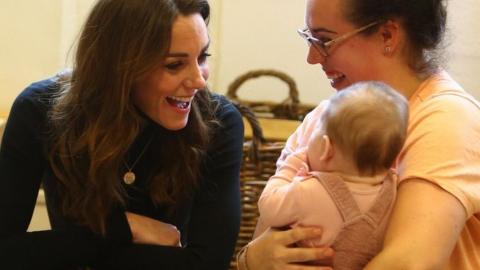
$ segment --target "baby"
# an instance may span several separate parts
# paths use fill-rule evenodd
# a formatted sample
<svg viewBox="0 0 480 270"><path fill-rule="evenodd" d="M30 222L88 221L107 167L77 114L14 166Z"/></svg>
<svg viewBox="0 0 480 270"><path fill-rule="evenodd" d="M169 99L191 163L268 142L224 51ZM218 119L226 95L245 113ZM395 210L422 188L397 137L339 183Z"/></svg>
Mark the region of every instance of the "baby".
<svg viewBox="0 0 480 270"><path fill-rule="evenodd" d="M408 104L405 98L385 84L378 82L360 82L340 91L330 98L317 127L312 133L306 149L301 149L287 156L279 165L276 174L270 178L258 202L260 216L255 233L255 237L270 227L301 226L314 226L323 227L323 238L297 243L302 246L331 246L336 252L333 264L335 269L361 269L381 248L386 227L396 194L396 175L391 169L405 141L408 116Z"/></svg>

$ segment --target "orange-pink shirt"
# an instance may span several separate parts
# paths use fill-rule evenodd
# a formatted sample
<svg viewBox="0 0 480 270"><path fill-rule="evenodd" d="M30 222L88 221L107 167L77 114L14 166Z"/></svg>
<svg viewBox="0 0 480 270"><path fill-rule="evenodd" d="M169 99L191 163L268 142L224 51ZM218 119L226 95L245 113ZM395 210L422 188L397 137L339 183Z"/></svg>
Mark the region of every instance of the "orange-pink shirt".
<svg viewBox="0 0 480 270"><path fill-rule="evenodd" d="M409 100L409 109L410 115L405 146L399 156L398 170L400 182L408 179L417 178L434 183L448 192L458 199L464 207L467 214L467 221L453 252L445 269L469 270L480 269L480 103L467 93L445 72L441 72L423 82Z"/></svg>

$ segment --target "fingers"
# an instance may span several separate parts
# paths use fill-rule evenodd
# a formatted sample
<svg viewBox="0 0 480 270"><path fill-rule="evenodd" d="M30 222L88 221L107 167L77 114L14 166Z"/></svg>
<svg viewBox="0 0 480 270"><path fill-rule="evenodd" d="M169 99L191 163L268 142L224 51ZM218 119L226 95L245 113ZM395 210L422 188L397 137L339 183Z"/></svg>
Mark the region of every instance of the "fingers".
<svg viewBox="0 0 480 270"><path fill-rule="evenodd" d="M298 227L282 231L275 229L269 229L249 244L249 251L247 255L250 269L260 269L305 270L311 270L315 269L320 270L332 269L331 267L334 253L331 248L323 247L292 247L294 243L304 240L321 237L323 231L319 228L305 227Z"/></svg>
<svg viewBox="0 0 480 270"><path fill-rule="evenodd" d="M294 228L289 230L278 232L276 232L278 235L280 243L284 245L290 245L298 242L302 240L305 240L315 238L320 238L322 235L322 229L320 228L304 227L296 227Z"/></svg>
<svg viewBox="0 0 480 270"><path fill-rule="evenodd" d="M314 261L319 262L315 265L331 265L333 261L334 251L328 247L296 247L294 248L288 248L279 253L282 261L293 263L314 262ZM315 238L318 238L322 236L322 232L321 228L303 227L296 227L292 229L284 231L278 231L274 232L278 238L280 243L285 246L289 246L303 240L303 241ZM330 269L328 268L318 268L318 266L310 269Z"/></svg>
<svg viewBox="0 0 480 270"><path fill-rule="evenodd" d="M284 260L292 263L313 262L313 261L322 262L323 265L328 265L330 264L334 254L334 252L331 248L324 247L320 248L289 248L287 253L286 251L284 255Z"/></svg>

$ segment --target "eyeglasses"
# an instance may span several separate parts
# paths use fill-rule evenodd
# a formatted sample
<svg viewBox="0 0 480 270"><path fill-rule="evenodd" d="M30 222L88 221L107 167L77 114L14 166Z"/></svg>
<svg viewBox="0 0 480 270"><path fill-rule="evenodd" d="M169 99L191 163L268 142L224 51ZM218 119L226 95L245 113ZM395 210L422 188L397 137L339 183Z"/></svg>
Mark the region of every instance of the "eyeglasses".
<svg viewBox="0 0 480 270"><path fill-rule="evenodd" d="M324 42L312 36L311 32L308 28L304 29L298 29L297 31L300 36L307 41L308 45L313 45L316 50L323 56L326 57L329 55L328 50L335 44L343 41L369 28L379 23L380 22L373 22L369 24L342 35L334 39L327 42Z"/></svg>

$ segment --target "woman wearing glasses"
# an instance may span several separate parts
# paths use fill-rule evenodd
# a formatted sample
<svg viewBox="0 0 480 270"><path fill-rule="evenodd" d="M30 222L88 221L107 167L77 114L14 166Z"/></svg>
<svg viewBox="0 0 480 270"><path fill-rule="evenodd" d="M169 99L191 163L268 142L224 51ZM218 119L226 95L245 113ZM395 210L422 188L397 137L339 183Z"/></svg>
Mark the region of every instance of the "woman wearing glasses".
<svg viewBox="0 0 480 270"><path fill-rule="evenodd" d="M382 250L364 269L456 269L467 270L480 269L480 103L460 87L438 64L442 61L440 48L446 25L446 0L417 0L413 1L379 0L307 0L306 27L298 32L310 44L307 60L309 64L320 64L331 84L338 91L358 81L373 80L382 81L390 85L409 100L409 123L406 142L397 162L399 177L398 195ZM296 242L321 236L321 228L296 228L284 231L270 229L251 242L239 256L240 268L252 270L267 269L329 269L318 264L329 265L334 251L327 247L305 248L293 247ZM308 131L320 120L310 116L320 114L324 109L321 104L302 124L289 139L277 164L281 166L285 157L304 146L308 141Z"/></svg>

